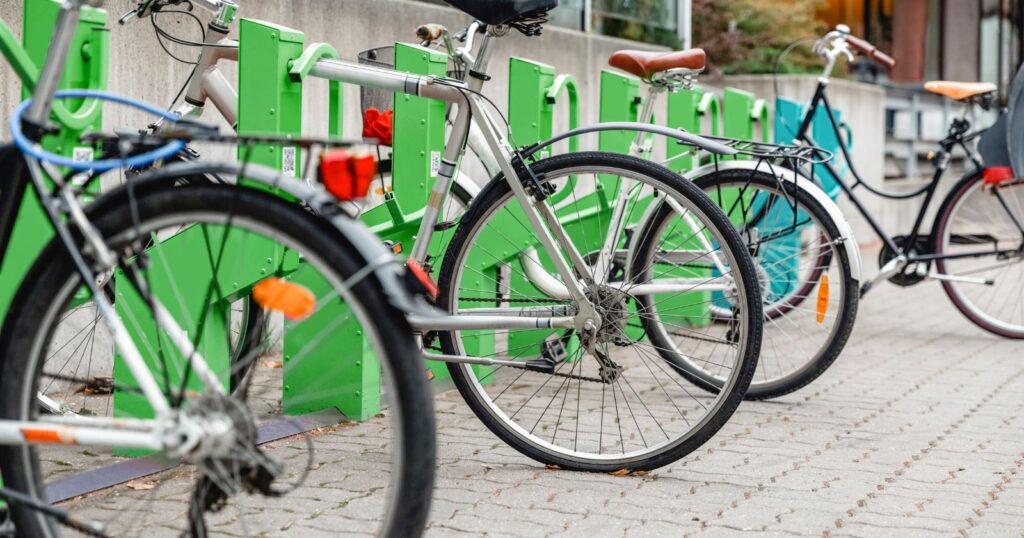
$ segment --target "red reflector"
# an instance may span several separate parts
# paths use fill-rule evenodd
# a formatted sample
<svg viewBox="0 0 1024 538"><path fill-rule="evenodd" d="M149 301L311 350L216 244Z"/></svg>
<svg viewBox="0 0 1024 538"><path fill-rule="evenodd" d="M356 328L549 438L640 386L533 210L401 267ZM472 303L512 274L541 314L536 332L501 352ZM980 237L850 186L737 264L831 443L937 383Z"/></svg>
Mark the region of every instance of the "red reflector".
<svg viewBox="0 0 1024 538"><path fill-rule="evenodd" d="M393 111L389 110L381 111L375 108L371 107L364 112L362 137L369 140L376 140L379 144L391 146L393 139Z"/></svg>
<svg viewBox="0 0 1024 538"><path fill-rule="evenodd" d="M341 200L348 201L365 197L377 171L377 165L373 156L369 153L353 154L345 150L332 150L321 153L320 160L319 173L321 181L329 192Z"/></svg>
<svg viewBox="0 0 1024 538"><path fill-rule="evenodd" d="M1014 173L1011 167L1000 166L998 167L988 167L983 169L982 174L984 183L991 185L997 184L1009 180L1014 179Z"/></svg>
<svg viewBox="0 0 1024 538"><path fill-rule="evenodd" d="M440 290L437 285L419 263L413 259L408 259L406 264L409 271L424 288L426 292L432 299L436 299Z"/></svg>

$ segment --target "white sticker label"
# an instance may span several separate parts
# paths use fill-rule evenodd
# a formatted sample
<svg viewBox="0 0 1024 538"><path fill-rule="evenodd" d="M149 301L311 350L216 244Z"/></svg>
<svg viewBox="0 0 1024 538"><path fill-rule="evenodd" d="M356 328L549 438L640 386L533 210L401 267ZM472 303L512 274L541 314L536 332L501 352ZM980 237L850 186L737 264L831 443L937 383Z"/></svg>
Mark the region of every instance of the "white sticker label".
<svg viewBox="0 0 1024 538"><path fill-rule="evenodd" d="M431 177L433 178L437 177L440 169L441 163L441 154L438 150L431 153L430 172Z"/></svg>
<svg viewBox="0 0 1024 538"><path fill-rule="evenodd" d="M282 153L282 173L287 176L296 177L296 147L284 147Z"/></svg>
<svg viewBox="0 0 1024 538"><path fill-rule="evenodd" d="M93 148L89 147L74 147L72 155L72 160L75 162L92 162L94 159L94 152Z"/></svg>

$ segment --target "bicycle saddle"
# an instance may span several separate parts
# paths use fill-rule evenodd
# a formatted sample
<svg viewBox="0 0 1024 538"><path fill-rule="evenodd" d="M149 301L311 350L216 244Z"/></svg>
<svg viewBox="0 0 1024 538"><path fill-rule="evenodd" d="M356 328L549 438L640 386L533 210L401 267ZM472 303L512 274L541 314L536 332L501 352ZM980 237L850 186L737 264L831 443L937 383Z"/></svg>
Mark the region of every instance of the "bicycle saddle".
<svg viewBox="0 0 1024 538"><path fill-rule="evenodd" d="M964 100L969 98L994 92L998 89L995 84L987 82L972 83L951 81L929 81L924 84L924 89L932 93L948 97L957 100Z"/></svg>
<svg viewBox="0 0 1024 538"><path fill-rule="evenodd" d="M705 68L706 58L705 50L698 48L669 52L622 50L613 53L608 60L609 65L644 79L650 79L654 74L671 69L682 68L699 70Z"/></svg>
<svg viewBox="0 0 1024 538"><path fill-rule="evenodd" d="M489 25L495 25L511 23L522 16L532 14L536 12L545 12L558 6L558 0L444 0L450 5L465 12L476 19Z"/></svg>

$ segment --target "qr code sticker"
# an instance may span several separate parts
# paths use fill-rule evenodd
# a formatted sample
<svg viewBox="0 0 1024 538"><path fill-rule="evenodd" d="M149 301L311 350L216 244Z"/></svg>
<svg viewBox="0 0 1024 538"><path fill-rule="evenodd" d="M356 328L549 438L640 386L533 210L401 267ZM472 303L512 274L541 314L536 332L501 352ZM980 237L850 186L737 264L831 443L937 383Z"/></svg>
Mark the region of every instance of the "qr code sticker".
<svg viewBox="0 0 1024 538"><path fill-rule="evenodd" d="M438 150L431 153L430 172L431 177L437 177L440 169L441 163L441 154Z"/></svg>
<svg viewBox="0 0 1024 538"><path fill-rule="evenodd" d="M287 176L297 177L296 172L297 165L296 160L297 153L295 147L284 147L282 154L282 173Z"/></svg>
<svg viewBox="0 0 1024 538"><path fill-rule="evenodd" d="M94 160L94 152L93 148L89 147L74 147L72 155L72 160L75 162L90 162Z"/></svg>

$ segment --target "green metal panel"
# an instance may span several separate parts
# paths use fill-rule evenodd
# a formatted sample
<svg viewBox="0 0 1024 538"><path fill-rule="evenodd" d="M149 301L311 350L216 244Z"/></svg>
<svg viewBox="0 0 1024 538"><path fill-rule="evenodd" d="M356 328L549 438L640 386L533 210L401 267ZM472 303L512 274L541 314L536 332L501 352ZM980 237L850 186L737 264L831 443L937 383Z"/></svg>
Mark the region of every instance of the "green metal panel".
<svg viewBox="0 0 1024 538"><path fill-rule="evenodd" d="M445 102L403 94L396 94L394 103L393 170L392 186L399 206L404 214L410 214L425 207L433 179L437 176L444 147L445 115ZM395 66L397 70L411 73L442 76L446 74L447 56L441 52L411 44L397 43L395 47Z"/></svg>
<svg viewBox="0 0 1024 538"><path fill-rule="evenodd" d="M717 96L698 87L692 89L669 93L667 103L667 118L666 125L673 128L682 128L691 133L704 134L715 136L721 132L720 117L720 105ZM669 167L676 171L694 170L701 163L691 155L677 158L669 162ZM679 144L674 140L666 139L666 157L671 158L687 151L687 147Z"/></svg>
<svg viewBox="0 0 1024 538"><path fill-rule="evenodd" d="M362 334L362 327L348 306L341 302L321 306L314 316L298 326L285 323L282 406L286 414L303 414L334 407L353 419L365 419L380 411L380 365ZM303 54L304 34L292 29L260 21L242 19L240 27L239 80L239 133L244 134L266 134L300 136L302 129L302 80L292 76L291 69ZM286 175L299 176L301 169L299 154L294 148L271 145L256 146L251 161L280 169ZM319 296L328 285L319 272L302 264L289 278ZM331 87L329 129L333 135L340 132L340 88ZM322 46L314 46L314 53L320 57L336 56L335 52ZM309 347L313 335L320 335L315 347ZM240 149L238 158L246 158L245 149Z"/></svg>
<svg viewBox="0 0 1024 538"><path fill-rule="evenodd" d="M302 82L293 81L289 74L289 63L302 54L304 37L302 33L285 27L266 22L243 18L240 22L239 72L238 77L239 98L238 133L244 135L300 135L302 126ZM262 144L247 148L239 148L239 158L278 169L286 176L299 177L301 169L300 152L294 147ZM267 188L259 184L258 188Z"/></svg>
<svg viewBox="0 0 1024 538"><path fill-rule="evenodd" d="M217 225L197 225L157 242L147 250L150 262L147 278L153 294L192 338L199 337L196 347L214 372L228 372L230 352L230 320L231 298L247 296L252 286L267 276L282 274L286 268L282 265L281 247L265 238ZM115 273L115 308L159 383L167 379L174 388L180 384L185 361L164 334L157 331L147 304L128 282L124 274L119 271ZM124 391L119 387L135 387L136 383L121 355L116 354L113 374L118 383L114 396L114 415L120 417L153 417L153 411L143 396L131 390ZM193 375L187 386L192 390L199 390L203 387ZM139 455L143 451L118 451L126 455ZM217 289L208 289L216 274ZM163 368L164 360L168 366L166 373Z"/></svg>
<svg viewBox="0 0 1024 538"><path fill-rule="evenodd" d="M639 94L640 88L640 82L637 78L605 70L602 70L600 77L600 95L599 122L636 122L643 101ZM599 150L623 153L628 153L636 133L623 131L604 131L599 134Z"/></svg>
<svg viewBox="0 0 1024 538"><path fill-rule="evenodd" d="M764 100L756 98L755 94L733 88L725 88L723 92L724 126L724 136L754 141L756 128L760 127L760 140L768 143L771 139L767 107L766 108Z"/></svg>
<svg viewBox="0 0 1024 538"><path fill-rule="evenodd" d="M8 26L0 20L0 50L7 59L22 82L22 96L29 97L38 77L39 66L43 63L51 42L53 29L60 4L53 0L26 0L24 5L22 34L24 38L24 48L19 44ZM52 238L52 229L32 187L26 189L0 275L0 319L2 319L19 284L42 248ZM100 9L83 8L79 24L72 41L65 72L59 85L60 89L105 89L107 77L109 33L105 28L107 13ZM102 125L102 107L98 101L69 100L55 103L53 117L61 131L43 138L43 146L51 151L85 160L91 160L94 148L83 146L78 139L85 130L99 130Z"/></svg>
<svg viewBox="0 0 1024 538"><path fill-rule="evenodd" d="M528 145L552 137L553 108L546 98L547 92L554 82L554 70L553 66L514 57L509 61L509 91L508 114L511 131L518 145Z"/></svg>

